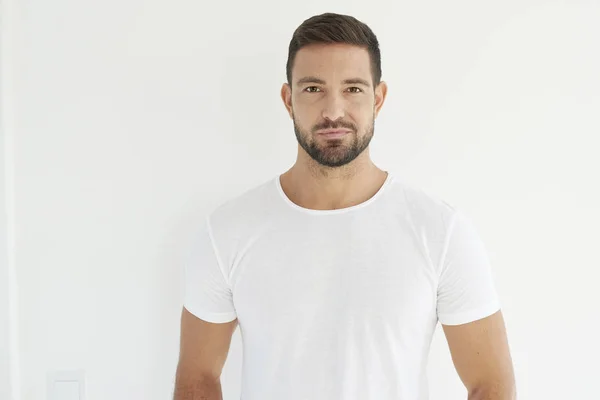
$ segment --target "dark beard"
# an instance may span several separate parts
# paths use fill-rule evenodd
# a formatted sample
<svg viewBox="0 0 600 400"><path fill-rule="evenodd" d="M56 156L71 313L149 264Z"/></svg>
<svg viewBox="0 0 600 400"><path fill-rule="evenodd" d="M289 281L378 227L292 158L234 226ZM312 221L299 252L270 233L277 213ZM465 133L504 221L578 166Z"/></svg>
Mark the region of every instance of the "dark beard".
<svg viewBox="0 0 600 400"><path fill-rule="evenodd" d="M374 133L374 118L365 133L359 137L356 132L356 127L333 123L327 124L323 124L314 128L313 131L324 129L333 129L341 127L354 130L347 135L352 136L338 139L332 139L322 146L319 141L311 140L315 135L301 130L296 123L295 117L293 119L295 135L299 144L307 153L311 158L321 165L334 168L343 166L351 162L359 156L369 145Z"/></svg>

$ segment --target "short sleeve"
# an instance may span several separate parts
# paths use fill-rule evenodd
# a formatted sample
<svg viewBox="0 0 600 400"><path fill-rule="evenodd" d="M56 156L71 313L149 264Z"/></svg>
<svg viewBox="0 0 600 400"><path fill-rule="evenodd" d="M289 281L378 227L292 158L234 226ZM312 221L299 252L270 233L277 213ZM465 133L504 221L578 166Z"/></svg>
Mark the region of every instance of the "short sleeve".
<svg viewBox="0 0 600 400"><path fill-rule="evenodd" d="M215 323L223 323L233 321L237 317L233 303L232 292L211 233L210 221L208 215L195 234L185 260L184 276L185 282L184 307L191 313L203 320Z"/></svg>
<svg viewBox="0 0 600 400"><path fill-rule="evenodd" d="M448 230L445 242L445 250L442 255L437 295L437 308L438 320L445 325L458 325L484 318L500 310L500 303L495 287L489 258L484 245L470 218L460 211L455 209Z"/></svg>

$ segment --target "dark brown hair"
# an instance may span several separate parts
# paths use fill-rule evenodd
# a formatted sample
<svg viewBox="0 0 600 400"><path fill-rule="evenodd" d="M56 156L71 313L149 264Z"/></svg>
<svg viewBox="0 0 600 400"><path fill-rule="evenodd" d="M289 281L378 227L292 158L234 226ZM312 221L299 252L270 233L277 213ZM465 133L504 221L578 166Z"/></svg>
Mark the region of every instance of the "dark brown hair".
<svg viewBox="0 0 600 400"><path fill-rule="evenodd" d="M381 58L378 40L372 30L365 24L351 16L332 13L326 13L314 16L304 21L295 31L289 45L288 58L286 68L286 72L288 84L292 85L292 69L297 52L303 47L311 44L324 43L344 43L366 48L370 56L373 81L374 86L379 85L381 78Z"/></svg>

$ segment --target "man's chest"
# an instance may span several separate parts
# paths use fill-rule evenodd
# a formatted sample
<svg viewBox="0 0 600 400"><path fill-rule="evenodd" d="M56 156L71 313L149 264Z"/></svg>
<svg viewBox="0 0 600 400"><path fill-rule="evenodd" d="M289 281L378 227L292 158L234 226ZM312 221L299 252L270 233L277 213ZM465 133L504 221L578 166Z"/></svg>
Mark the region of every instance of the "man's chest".
<svg viewBox="0 0 600 400"><path fill-rule="evenodd" d="M428 322L435 311L436 293L436 279L423 247L403 231L388 231L384 234L365 231L334 232L339 236L332 238L333 232L314 232L310 238L305 235L291 235L287 238L275 236L256 241L243 255L238 266L239 275L235 279L233 298L240 324L248 323L266 326L275 326L302 321L316 324L334 319L352 318L365 321L384 318L410 327Z"/></svg>

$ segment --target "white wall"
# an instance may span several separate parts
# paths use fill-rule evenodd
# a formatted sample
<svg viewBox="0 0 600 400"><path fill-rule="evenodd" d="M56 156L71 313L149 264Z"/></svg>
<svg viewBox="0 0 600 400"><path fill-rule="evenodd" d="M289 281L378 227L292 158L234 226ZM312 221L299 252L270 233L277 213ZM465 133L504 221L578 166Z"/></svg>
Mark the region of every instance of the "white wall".
<svg viewBox="0 0 600 400"><path fill-rule="evenodd" d="M10 399L11 394L10 377L10 366L9 362L10 352L10 332L9 321L10 317L8 252L7 245L8 241L7 228L6 199L5 163L0 161L0 399ZM4 130L0 127L0 155L4 155L5 148L4 143Z"/></svg>
<svg viewBox="0 0 600 400"><path fill-rule="evenodd" d="M29 0L18 2L21 37L15 100L15 207L21 369L21 400L45 399L45 375L53 370L84 369L87 377L87 400L169 399L178 353L179 315L182 299L182 259L193 228L214 205L286 170L295 161L296 143L291 124L279 98L289 40L294 29L308 16L327 11L349 13L368 23L381 39L383 75L391 90L377 123L371 153L376 164L463 208L475 221L492 257L509 333L521 399L590 399L596 394L600 355L597 287L600 262L600 204L598 147L600 95L598 46L600 7L597 1L413 2L355 1L301 2L226 2L110 0L99 2ZM442 332L436 331L429 367L432 399L465 399L465 392L453 368ZM242 344L237 330L223 377L225 400L239 398Z"/></svg>
<svg viewBox="0 0 600 400"><path fill-rule="evenodd" d="M16 312L17 312L16 295L17 287L14 260L14 238L13 234L14 222L14 203L13 198L14 176L12 151L13 147L14 117L12 96L13 90L12 68L11 58L14 52L14 40L12 18L13 4L11 0L0 0L0 7L0 399L13 400L18 396L18 360Z"/></svg>

